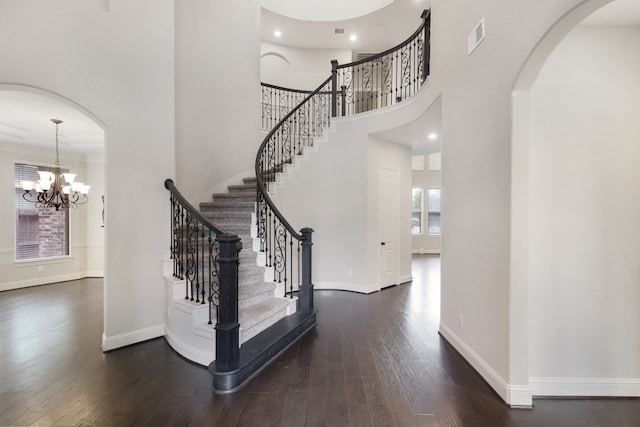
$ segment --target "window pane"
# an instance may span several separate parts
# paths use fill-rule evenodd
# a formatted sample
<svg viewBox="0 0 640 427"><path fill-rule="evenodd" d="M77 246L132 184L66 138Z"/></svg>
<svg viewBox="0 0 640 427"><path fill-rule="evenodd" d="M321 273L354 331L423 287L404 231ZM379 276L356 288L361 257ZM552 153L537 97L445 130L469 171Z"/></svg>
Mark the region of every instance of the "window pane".
<svg viewBox="0 0 640 427"><path fill-rule="evenodd" d="M412 234L422 234L422 208L423 204L422 199L422 188L412 188L412 213L411 226Z"/></svg>
<svg viewBox="0 0 640 427"><path fill-rule="evenodd" d="M429 207L428 214L428 234L432 234L437 235L441 234L441 220L440 203L441 189L428 189L428 203Z"/></svg>
<svg viewBox="0 0 640 427"><path fill-rule="evenodd" d="M24 199L21 180L37 181L37 170L45 170L54 172L52 168L21 164L14 164L15 178L16 246L16 260L31 259L69 255L68 222L68 209L57 211L53 208L37 208L35 204Z"/></svg>

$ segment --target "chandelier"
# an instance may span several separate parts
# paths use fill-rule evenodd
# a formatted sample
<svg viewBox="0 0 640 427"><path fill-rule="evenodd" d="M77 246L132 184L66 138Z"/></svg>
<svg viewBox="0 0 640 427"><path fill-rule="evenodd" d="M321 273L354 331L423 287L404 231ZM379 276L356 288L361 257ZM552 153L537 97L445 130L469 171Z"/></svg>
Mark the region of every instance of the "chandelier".
<svg viewBox="0 0 640 427"><path fill-rule="evenodd" d="M23 196L24 200L35 204L36 207L53 208L57 211L61 209L74 208L88 201L88 193L91 186L75 181L76 174L70 173L62 173L59 162L58 126L63 122L57 119L50 119L56 125L56 158L54 171L38 171L39 181L21 181L21 186L24 191Z"/></svg>

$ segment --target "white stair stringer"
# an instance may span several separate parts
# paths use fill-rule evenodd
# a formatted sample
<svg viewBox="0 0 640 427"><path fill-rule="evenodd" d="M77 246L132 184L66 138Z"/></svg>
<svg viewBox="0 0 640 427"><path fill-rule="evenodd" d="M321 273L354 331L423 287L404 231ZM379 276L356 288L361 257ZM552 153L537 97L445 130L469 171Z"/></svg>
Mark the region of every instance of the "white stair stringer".
<svg viewBox="0 0 640 427"><path fill-rule="evenodd" d="M170 276L165 276L166 289L167 311L165 315L165 337L172 348L184 357L201 365L208 366L215 358L215 307L212 311L212 324L208 324L208 317L209 305L184 299L185 289L185 280L180 280ZM240 340L241 344L252 338L279 320L294 313L296 309L297 298L276 297L274 293L284 294L282 288L270 283L255 284L256 292L247 292L239 288L239 308Z"/></svg>
<svg viewBox="0 0 640 427"><path fill-rule="evenodd" d="M312 146L304 146L302 150L302 154L298 154L293 157L292 162L284 165L281 172L276 173L275 180L269 186L268 194L273 198L277 197L278 190L283 188L287 181L291 180L293 171L299 170L305 164L311 160L312 154L320 150L320 146L328 141L329 137L329 134L335 132L335 124L331 124L330 127L326 128L320 136L314 137Z"/></svg>

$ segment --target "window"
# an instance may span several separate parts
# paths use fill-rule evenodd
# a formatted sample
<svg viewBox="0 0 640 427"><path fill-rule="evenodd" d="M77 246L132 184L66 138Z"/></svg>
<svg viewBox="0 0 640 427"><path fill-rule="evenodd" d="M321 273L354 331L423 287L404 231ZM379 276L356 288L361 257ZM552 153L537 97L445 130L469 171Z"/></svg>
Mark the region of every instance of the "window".
<svg viewBox="0 0 640 427"><path fill-rule="evenodd" d="M52 168L17 163L14 165L15 179L16 245L15 256L16 260L25 260L69 255L69 231L68 208L59 211L49 208L37 208L34 203L24 201L21 180L37 181L37 170L46 170L54 172Z"/></svg>
<svg viewBox="0 0 640 427"><path fill-rule="evenodd" d="M435 235L441 235L441 205L440 201L441 197L441 189L437 188L428 189L428 234Z"/></svg>
<svg viewBox="0 0 640 427"><path fill-rule="evenodd" d="M412 188L412 211L411 226L412 234L421 234L422 232L423 192L423 188Z"/></svg>

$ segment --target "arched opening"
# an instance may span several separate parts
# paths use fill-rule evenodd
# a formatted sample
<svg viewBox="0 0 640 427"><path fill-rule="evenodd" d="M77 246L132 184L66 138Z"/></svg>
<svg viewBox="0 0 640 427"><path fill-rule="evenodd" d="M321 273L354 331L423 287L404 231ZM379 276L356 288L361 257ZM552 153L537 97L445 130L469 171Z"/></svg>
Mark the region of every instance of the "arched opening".
<svg viewBox="0 0 640 427"><path fill-rule="evenodd" d="M640 396L640 385L632 379L640 377L640 317L634 303L640 298L637 281L640 253L640 204L633 195L640 191L640 145L636 139L640 129L636 119L640 108L640 64L635 54L640 46L640 12L637 21L628 21L630 14L639 12L637 2L622 0L613 2L594 0L575 9L551 30L530 57L516 84L513 99L513 183L512 289L521 297L512 300L511 311L526 317L527 348L513 349L512 360L524 351L532 394L536 396ZM625 19L624 24L612 18L617 14Z"/></svg>
<svg viewBox="0 0 640 427"><path fill-rule="evenodd" d="M105 266L104 245L103 197L105 193L105 172L104 161L105 127L96 117L81 106L62 96L49 91L25 85L0 84L0 158L4 191L0 192L3 202L0 209L7 221L7 232L0 237L1 261L3 274L0 283L0 290L5 290L89 277L104 277ZM78 175L76 179L90 185L89 200L75 209L70 209L64 224L55 225L61 230L50 231L48 225L42 227L41 220L28 222L35 224L32 228L17 226L25 223L25 218L34 216L33 212L22 212L25 208L20 204L22 191L17 185L15 171L18 164L33 167L51 166L55 161L55 128L50 119L61 119L59 143L60 165ZM66 239L63 256L54 256L37 248L45 235L49 236L46 241ZM36 248L24 256L18 256L19 248L27 243ZM35 210L35 218L41 215ZM24 202L28 208L33 204Z"/></svg>
<svg viewBox="0 0 640 427"><path fill-rule="evenodd" d="M260 59L260 76L262 82L283 87L291 87L291 62L283 55L276 52L265 52Z"/></svg>

